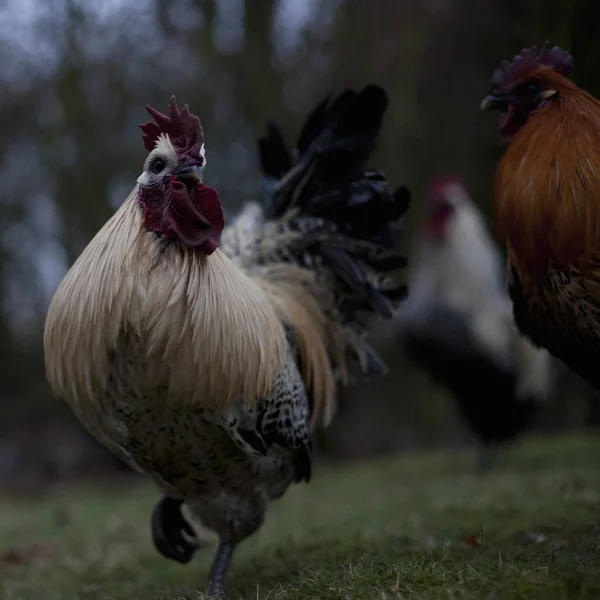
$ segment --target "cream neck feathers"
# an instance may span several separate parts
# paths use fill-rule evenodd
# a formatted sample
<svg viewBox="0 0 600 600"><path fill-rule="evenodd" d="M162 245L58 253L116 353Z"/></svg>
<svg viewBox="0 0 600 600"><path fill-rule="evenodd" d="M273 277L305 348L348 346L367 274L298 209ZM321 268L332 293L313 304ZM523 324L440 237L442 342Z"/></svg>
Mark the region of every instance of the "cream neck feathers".
<svg viewBox="0 0 600 600"><path fill-rule="evenodd" d="M140 388L166 387L168 405L195 405L206 408L224 409L241 397L250 404L267 395L284 364L286 345L284 328L266 293L217 249L210 257L174 244L165 245L154 235L145 230L137 196L137 185L120 208L91 241L60 284L48 310L44 339L47 376L55 393L75 405L97 401L111 386L110 366L124 336L132 336L140 342L135 355L123 358L134 361L145 375L145 381L133 382ZM156 392L147 396L157 398Z"/></svg>

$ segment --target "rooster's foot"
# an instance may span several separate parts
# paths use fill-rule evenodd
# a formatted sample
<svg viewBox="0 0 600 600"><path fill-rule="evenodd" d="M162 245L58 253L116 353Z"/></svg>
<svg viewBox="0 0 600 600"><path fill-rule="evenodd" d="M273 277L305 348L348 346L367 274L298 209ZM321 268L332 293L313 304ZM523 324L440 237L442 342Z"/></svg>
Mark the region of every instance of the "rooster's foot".
<svg viewBox="0 0 600 600"><path fill-rule="evenodd" d="M151 525L152 539L156 548L163 556L184 564L190 561L199 546L199 542L193 529L181 512L182 500L164 497L156 505L152 513Z"/></svg>

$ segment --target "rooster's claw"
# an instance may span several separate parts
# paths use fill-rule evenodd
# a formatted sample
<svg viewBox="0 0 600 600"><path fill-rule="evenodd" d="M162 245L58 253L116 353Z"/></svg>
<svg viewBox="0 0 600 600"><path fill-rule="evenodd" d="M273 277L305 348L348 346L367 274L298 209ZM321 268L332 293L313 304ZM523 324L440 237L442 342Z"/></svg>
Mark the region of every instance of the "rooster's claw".
<svg viewBox="0 0 600 600"><path fill-rule="evenodd" d="M181 508L182 501L174 498L164 497L158 502L153 510L151 522L152 539L156 548L163 556L184 564L189 562L200 545L194 531L182 513Z"/></svg>

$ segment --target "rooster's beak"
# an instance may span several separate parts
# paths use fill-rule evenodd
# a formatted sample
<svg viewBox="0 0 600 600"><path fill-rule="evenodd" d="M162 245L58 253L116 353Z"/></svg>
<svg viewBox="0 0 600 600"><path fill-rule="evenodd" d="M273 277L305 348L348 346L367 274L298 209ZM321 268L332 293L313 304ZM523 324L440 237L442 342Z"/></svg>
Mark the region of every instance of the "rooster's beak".
<svg viewBox="0 0 600 600"><path fill-rule="evenodd" d="M496 109L504 111L508 110L508 101L506 97L494 95L490 94L483 99L480 105L480 110L489 110Z"/></svg>
<svg viewBox="0 0 600 600"><path fill-rule="evenodd" d="M195 185L201 180L201 169L197 167L185 165L176 171L171 174L174 176L188 187Z"/></svg>

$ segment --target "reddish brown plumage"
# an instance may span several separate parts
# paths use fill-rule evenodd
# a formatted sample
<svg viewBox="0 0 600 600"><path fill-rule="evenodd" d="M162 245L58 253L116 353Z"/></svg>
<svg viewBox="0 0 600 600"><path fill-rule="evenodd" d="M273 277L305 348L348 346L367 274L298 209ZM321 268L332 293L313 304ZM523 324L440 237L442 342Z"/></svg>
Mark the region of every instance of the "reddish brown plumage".
<svg viewBox="0 0 600 600"><path fill-rule="evenodd" d="M538 82L544 90L554 90L557 94L530 114L525 124L514 136L498 168L495 181L496 225L498 233L508 244L514 265L535 277L551 262L560 267L583 264L600 253L600 102L552 68L545 66L532 73L526 73L522 80Z"/></svg>
<svg viewBox="0 0 600 600"><path fill-rule="evenodd" d="M524 49L503 72L502 86L496 73L492 79L490 93L482 102L482 109L497 109L502 112L500 130L510 143L497 171L495 186L496 227L508 250L507 276L515 323L525 336L563 361L599 391L600 375L597 367L600 356L600 181L600 102L565 77L572 65L569 53L555 47L551 52L536 54L533 49Z"/></svg>

